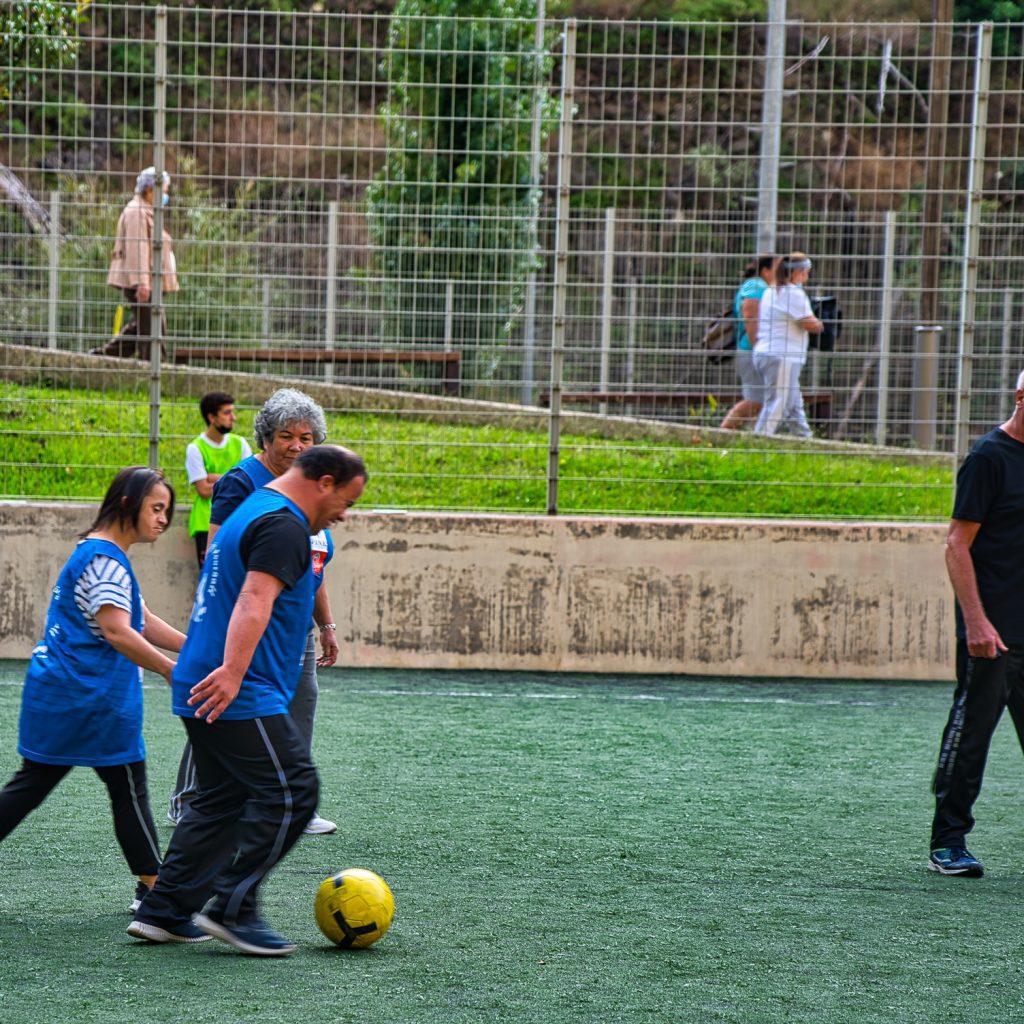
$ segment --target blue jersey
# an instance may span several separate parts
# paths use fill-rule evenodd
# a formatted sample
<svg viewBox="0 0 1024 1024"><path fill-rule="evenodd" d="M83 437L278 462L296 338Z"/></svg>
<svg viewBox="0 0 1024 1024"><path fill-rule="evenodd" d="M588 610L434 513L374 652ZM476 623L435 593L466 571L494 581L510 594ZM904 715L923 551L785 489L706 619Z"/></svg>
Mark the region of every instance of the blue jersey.
<svg viewBox="0 0 1024 1024"><path fill-rule="evenodd" d="M271 482L275 477L254 454L229 470L215 485L212 498L211 522L222 526L234 510L253 492ZM314 591L318 590L324 581L324 569L333 556L333 541L328 531L324 530L311 537L312 563L314 578Z"/></svg>
<svg viewBox="0 0 1024 1024"><path fill-rule="evenodd" d="M243 542L257 520L280 512L296 517L298 524L284 524L290 530L301 527L304 560L300 574L277 595L268 624L256 647L237 696L220 717L226 720L248 719L287 713L300 676L313 604L313 574L309 570L308 520L296 505L277 491L260 488L241 504L218 531L207 553L184 645L172 676L172 705L175 715L192 718L196 710L187 704L191 688L223 663L227 628L248 569L243 552Z"/></svg>
<svg viewBox="0 0 1024 1024"><path fill-rule="evenodd" d="M75 585L94 557L101 554L116 560L128 571L132 586L131 627L140 633L143 629L143 607L138 585L126 554L109 540L82 540L59 574L48 610L44 637L32 652L22 695L18 752L27 759L48 764L97 767L133 763L146 757L142 731L143 709L140 668L114 649L103 637L94 635L75 600Z"/></svg>
<svg viewBox="0 0 1024 1024"><path fill-rule="evenodd" d="M211 524L223 525L231 513L255 490L271 482L275 477L263 464L255 454L239 462L215 483L211 498Z"/></svg>

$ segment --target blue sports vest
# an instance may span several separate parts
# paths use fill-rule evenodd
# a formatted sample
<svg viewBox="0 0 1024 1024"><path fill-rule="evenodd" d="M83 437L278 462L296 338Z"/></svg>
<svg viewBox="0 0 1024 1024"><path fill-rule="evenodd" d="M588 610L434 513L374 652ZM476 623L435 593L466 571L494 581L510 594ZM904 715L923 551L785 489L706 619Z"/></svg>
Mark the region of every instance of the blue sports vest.
<svg viewBox="0 0 1024 1024"><path fill-rule="evenodd" d="M241 461L235 468L246 475L253 484L253 489L257 489L271 482L275 477L255 455Z"/></svg>
<svg viewBox="0 0 1024 1024"><path fill-rule="evenodd" d="M314 576L314 592L320 589L324 578L324 569L333 557L334 545L329 531L323 530L311 537L312 561L312 568ZM254 454L234 466L225 476L236 480L241 476L251 484L250 493L266 485L276 478L272 474Z"/></svg>
<svg viewBox="0 0 1024 1024"><path fill-rule="evenodd" d="M143 608L138 585L126 554L112 542L96 539L81 541L59 574L49 605L44 637L33 651L25 679L20 716L18 752L27 759L49 764L97 767L132 763L146 758L142 732L143 709L140 668L115 650L105 639L94 635L74 600L75 584L96 554L109 555L125 567L132 581L131 628L143 632Z"/></svg>
<svg viewBox="0 0 1024 1024"><path fill-rule="evenodd" d="M276 491L259 488L234 510L215 536L204 562L185 642L172 676L172 710L181 717L194 717L195 709L187 705L191 688L223 663L225 640L230 619L247 572L240 554L241 539L252 522L269 513L287 509L308 528L308 522L298 506ZM269 622L257 646L237 696L220 717L225 720L241 720L287 713L299 679L312 612L314 588L312 572L306 572L291 590L283 589L275 601Z"/></svg>

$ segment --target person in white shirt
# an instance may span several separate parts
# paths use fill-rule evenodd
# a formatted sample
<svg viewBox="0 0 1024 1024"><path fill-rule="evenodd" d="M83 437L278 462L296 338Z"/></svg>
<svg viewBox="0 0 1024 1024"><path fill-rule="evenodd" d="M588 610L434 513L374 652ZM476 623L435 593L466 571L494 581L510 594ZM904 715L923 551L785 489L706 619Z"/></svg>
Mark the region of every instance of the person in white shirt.
<svg viewBox="0 0 1024 1024"><path fill-rule="evenodd" d="M199 569L203 567L210 528L211 498L214 486L221 476L253 454L246 439L232 433L236 420L233 396L224 392L210 392L202 397L199 407L207 428L186 447L185 466L188 480L195 492L189 522L189 534L194 538Z"/></svg>
<svg viewBox="0 0 1024 1024"><path fill-rule="evenodd" d="M812 261L803 252L793 252L778 263L775 273L775 284L766 291L760 300L757 342L754 348L754 364L765 383L766 391L764 403L754 428L756 434L772 436L784 428L801 437L812 437L806 417L800 385L800 375L807 357L809 333L821 333L824 324L815 316L803 287L809 278Z"/></svg>

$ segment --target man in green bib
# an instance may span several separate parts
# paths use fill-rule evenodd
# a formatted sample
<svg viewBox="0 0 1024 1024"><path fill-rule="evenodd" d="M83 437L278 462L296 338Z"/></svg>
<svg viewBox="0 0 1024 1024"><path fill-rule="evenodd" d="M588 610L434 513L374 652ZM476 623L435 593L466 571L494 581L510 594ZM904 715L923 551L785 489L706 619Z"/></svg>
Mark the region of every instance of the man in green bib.
<svg viewBox="0 0 1024 1024"><path fill-rule="evenodd" d="M221 476L241 461L251 456L252 451L245 439L232 433L236 418L233 396L224 392L212 392L203 396L200 402L200 410L207 428L187 446L185 462L187 477L195 493L189 520L189 534L194 538L200 571L205 559L210 524L211 500L214 485Z"/></svg>

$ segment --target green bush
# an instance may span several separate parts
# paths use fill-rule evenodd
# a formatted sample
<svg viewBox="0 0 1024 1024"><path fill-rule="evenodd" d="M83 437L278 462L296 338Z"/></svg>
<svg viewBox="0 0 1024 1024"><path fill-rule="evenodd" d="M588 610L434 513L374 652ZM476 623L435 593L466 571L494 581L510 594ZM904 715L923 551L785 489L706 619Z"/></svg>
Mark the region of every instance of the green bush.
<svg viewBox="0 0 1024 1024"><path fill-rule="evenodd" d="M487 352L469 376L491 377L501 362L500 350L520 305L526 277L536 260L534 226L540 195L532 176L534 119L540 117L540 151L554 124L557 106L547 90L551 69L550 57L535 46L534 0L433 0L399 0L389 30L389 46L381 69L389 85L382 113L389 156L368 193L370 233L388 315L385 330L391 341L440 342L450 327L452 342ZM446 285L453 282L452 318L446 322Z"/></svg>

